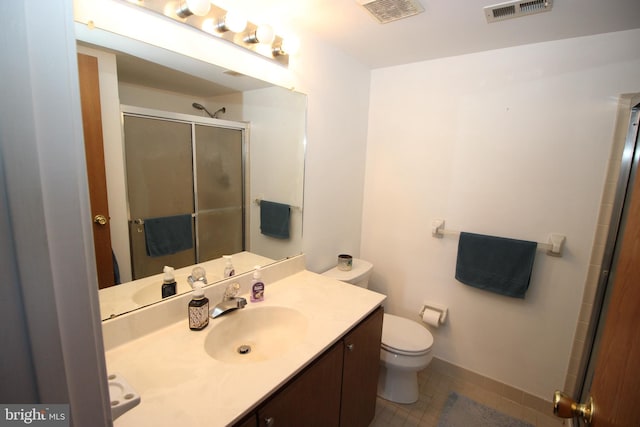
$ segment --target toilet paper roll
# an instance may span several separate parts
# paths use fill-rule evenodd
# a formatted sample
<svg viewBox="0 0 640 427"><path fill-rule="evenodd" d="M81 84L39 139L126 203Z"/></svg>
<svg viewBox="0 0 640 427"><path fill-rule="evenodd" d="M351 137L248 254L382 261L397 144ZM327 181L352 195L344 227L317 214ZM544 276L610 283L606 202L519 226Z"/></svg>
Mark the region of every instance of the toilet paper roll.
<svg viewBox="0 0 640 427"><path fill-rule="evenodd" d="M422 316L422 321L427 324L434 327L439 327L440 323L440 317L441 313L438 311L427 308L426 308Z"/></svg>

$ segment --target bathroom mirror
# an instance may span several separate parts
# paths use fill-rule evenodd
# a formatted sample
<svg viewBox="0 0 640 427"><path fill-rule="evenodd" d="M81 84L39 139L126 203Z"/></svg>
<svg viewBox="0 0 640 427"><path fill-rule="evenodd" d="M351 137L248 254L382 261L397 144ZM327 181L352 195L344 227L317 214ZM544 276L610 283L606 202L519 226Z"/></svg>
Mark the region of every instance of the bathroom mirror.
<svg viewBox="0 0 640 427"><path fill-rule="evenodd" d="M306 95L283 88L170 51L98 29L77 33L79 53L97 56L100 67L100 86L107 179L112 246L123 279L121 284L99 290L103 320L162 300L161 292L162 273L132 281L129 246L129 236L134 218L130 218L123 157L123 109L165 112L176 118L208 126L232 127L246 124L245 180L244 197L246 246L233 256L236 274L250 271L254 265L263 265L301 253L304 159L306 118ZM260 200L267 200L290 205L290 237L284 240L262 235L260 231ZM198 264L206 266L209 285L221 279L224 266L222 259L200 259ZM179 293L191 290L184 287L191 266L175 270ZM193 107L194 103L205 106L211 113L224 109L212 120L203 110ZM112 116L112 125L104 116ZM111 89L102 86L109 84L111 78Z"/></svg>

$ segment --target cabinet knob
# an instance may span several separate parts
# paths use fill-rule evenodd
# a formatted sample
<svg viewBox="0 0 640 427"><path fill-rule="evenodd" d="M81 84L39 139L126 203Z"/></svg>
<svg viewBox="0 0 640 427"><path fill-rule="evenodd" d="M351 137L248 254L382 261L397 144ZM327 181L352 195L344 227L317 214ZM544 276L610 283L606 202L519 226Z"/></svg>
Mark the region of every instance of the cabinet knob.
<svg viewBox="0 0 640 427"><path fill-rule="evenodd" d="M347 350L351 352L352 351L354 350L354 344L352 343L346 345Z"/></svg>
<svg viewBox="0 0 640 427"><path fill-rule="evenodd" d="M275 425L275 419L272 417L268 417L264 419L265 425L265 426L270 427L276 426Z"/></svg>

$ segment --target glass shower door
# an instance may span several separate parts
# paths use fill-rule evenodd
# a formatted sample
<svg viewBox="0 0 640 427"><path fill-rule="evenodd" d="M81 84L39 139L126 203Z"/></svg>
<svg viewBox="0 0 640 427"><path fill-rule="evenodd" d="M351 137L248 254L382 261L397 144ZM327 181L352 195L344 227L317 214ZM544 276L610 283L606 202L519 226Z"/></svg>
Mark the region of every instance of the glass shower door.
<svg viewBox="0 0 640 427"><path fill-rule="evenodd" d="M133 116L124 114L124 132L127 187L130 220L129 225L133 280L162 272L163 266L167 265L178 268L196 263L193 224L191 219L191 249L183 250L169 255L149 256L147 250L144 221L150 218L164 218L179 215L192 215L194 211L194 195L192 139L191 124L155 118Z"/></svg>
<svg viewBox="0 0 640 427"><path fill-rule="evenodd" d="M200 125L195 125L195 138L196 212L196 235L199 260L208 260L244 250L243 167L243 130Z"/></svg>

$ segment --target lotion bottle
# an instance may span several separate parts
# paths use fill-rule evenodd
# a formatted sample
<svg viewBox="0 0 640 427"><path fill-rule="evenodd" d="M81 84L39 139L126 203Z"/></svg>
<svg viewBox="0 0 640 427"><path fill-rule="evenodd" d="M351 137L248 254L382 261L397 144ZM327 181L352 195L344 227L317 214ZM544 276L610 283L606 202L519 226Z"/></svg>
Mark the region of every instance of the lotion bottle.
<svg viewBox="0 0 640 427"><path fill-rule="evenodd" d="M204 295L204 284L201 280L194 283L194 289L192 295L192 299L188 305L188 310L189 328L192 330L202 330L209 324L209 300Z"/></svg>
<svg viewBox="0 0 640 427"><path fill-rule="evenodd" d="M223 277L226 278L231 277L235 275L235 270L232 264L232 256L230 255L223 255L223 257L226 261Z"/></svg>
<svg viewBox="0 0 640 427"><path fill-rule="evenodd" d="M265 286L261 278L261 266L255 266L251 287L251 293L250 298L251 302L260 302L264 300L264 296Z"/></svg>
<svg viewBox="0 0 640 427"><path fill-rule="evenodd" d="M177 284L174 277L174 268L165 265L163 269L164 275L162 287L162 299L172 296L176 294L177 288Z"/></svg>

